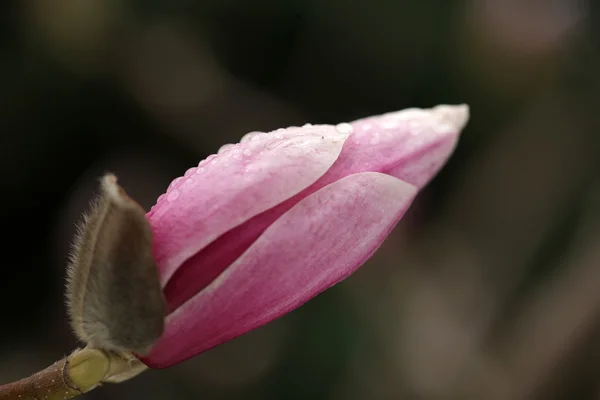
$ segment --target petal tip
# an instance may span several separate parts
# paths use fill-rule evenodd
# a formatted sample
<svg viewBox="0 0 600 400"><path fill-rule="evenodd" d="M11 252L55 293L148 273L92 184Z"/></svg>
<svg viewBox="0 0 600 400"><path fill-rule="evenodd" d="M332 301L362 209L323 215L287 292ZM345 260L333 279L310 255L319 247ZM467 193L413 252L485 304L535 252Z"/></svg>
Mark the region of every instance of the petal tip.
<svg viewBox="0 0 600 400"><path fill-rule="evenodd" d="M452 130L458 133L462 131L468 122L470 117L470 109L468 105L463 103L458 105L439 105L433 108L432 110L434 114L438 119L440 123L447 125L452 128Z"/></svg>

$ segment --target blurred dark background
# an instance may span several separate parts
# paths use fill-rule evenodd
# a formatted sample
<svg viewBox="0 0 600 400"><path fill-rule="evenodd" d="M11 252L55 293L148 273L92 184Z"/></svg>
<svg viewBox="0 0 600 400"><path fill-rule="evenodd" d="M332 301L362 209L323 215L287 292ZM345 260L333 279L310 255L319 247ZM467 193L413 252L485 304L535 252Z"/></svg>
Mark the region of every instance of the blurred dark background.
<svg viewBox="0 0 600 400"><path fill-rule="evenodd" d="M278 321L171 369L147 372L130 382L93 391L85 399L342 399L347 400L440 399L600 399L600 74L600 2L589 0L253 0L136 0L5 0L0 11L0 215L3 231L0 288L0 383L22 378L60 359L77 345L65 320L62 295L65 266L74 225L96 189L97 179L106 169L116 173L126 190L148 209L171 180L226 143L235 142L246 132L310 123L335 123L409 107L428 107L443 103L469 103L472 117L454 156L372 260L351 278Z"/></svg>

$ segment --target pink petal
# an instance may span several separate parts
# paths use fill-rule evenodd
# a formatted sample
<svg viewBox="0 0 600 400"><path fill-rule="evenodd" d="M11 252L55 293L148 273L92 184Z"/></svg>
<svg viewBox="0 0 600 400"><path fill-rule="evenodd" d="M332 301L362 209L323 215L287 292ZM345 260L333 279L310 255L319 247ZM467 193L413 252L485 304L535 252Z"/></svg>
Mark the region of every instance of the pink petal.
<svg viewBox="0 0 600 400"><path fill-rule="evenodd" d="M338 132L335 127L322 125L280 130L268 134L261 133L218 154L210 157L198 166L187 171L184 177L176 179L147 215L154 233L154 256L159 267L161 283L165 285L175 271L182 263L222 234L252 217L278 204L301 191L313 183L326 172L338 157L348 133Z"/></svg>
<svg viewBox="0 0 600 400"><path fill-rule="evenodd" d="M166 331L149 356L141 359L152 368L162 368L182 361L258 327L292 310L346 277L354 271L372 255L408 208L417 192L415 187L396 178L378 173L367 172L346 177L325 187L302 200L270 226L246 252L205 289L168 316Z"/></svg>
<svg viewBox="0 0 600 400"><path fill-rule="evenodd" d="M226 232L180 265L164 288L169 313L182 305L216 278L232 263L276 220L300 201L325 186L348 175L364 172L381 172L407 179L412 183L422 185L432 177L451 154L458 136L468 117L468 109L464 106L440 106L428 110L411 109L369 118L351 124L339 124L336 129L330 129L331 133L356 131L345 143L340 155L331 168L313 184L296 195ZM287 130L301 132L304 128L292 127ZM255 134L250 133L243 140Z"/></svg>
<svg viewBox="0 0 600 400"><path fill-rule="evenodd" d="M340 156L327 175L320 179L319 183L329 183L349 174L361 171L375 171L389 174L421 188L434 176L445 163L454 150L460 133L468 121L469 115L468 105L442 105L429 109L408 109L358 120L346 125L352 128L353 133L346 142Z"/></svg>

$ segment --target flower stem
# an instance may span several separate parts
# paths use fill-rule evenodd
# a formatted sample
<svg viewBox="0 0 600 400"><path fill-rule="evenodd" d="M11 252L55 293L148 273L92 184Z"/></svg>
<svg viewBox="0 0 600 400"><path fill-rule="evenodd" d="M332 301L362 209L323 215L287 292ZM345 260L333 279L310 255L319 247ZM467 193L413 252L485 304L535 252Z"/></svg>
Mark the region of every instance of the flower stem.
<svg viewBox="0 0 600 400"><path fill-rule="evenodd" d="M83 392L71 381L67 371L69 364L69 358L66 357L47 368L28 377L15 382L0 386L0 400L43 400L41 399L56 400L69 399L77 396Z"/></svg>
<svg viewBox="0 0 600 400"><path fill-rule="evenodd" d="M130 379L146 369L144 365L132 355L111 353L96 349L86 349L77 350L70 355L56 362L47 368L21 380L0 386L0 400L61 400L70 399L92 390L106 382L117 383Z"/></svg>

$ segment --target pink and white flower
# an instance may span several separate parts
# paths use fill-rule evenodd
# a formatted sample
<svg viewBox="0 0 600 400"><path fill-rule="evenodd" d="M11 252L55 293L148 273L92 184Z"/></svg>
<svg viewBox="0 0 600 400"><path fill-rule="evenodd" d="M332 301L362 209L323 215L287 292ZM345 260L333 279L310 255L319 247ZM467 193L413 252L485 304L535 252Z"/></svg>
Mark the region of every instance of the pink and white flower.
<svg viewBox="0 0 600 400"><path fill-rule="evenodd" d="M153 250L168 308L164 333L149 355L140 359L147 365L156 369L173 365L261 326L289 312L350 275L374 253L405 213L421 188L431 180L452 154L461 131L468 121L468 107L443 105L430 109L410 109L336 125L309 125L246 135L239 144L226 146L172 182L167 191L147 215L154 235Z"/></svg>

